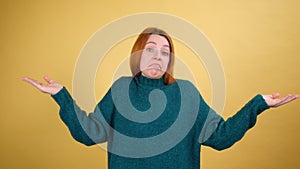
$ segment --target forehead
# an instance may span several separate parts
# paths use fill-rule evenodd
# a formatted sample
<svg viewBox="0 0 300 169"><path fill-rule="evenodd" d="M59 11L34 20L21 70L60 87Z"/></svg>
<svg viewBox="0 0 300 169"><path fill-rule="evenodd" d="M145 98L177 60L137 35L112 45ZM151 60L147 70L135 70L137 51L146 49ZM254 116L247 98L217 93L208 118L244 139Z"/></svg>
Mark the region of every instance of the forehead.
<svg viewBox="0 0 300 169"><path fill-rule="evenodd" d="M147 43L151 43L162 46L169 46L169 43L167 39L163 36L155 34L151 34L153 35L150 35L146 43L147 45Z"/></svg>

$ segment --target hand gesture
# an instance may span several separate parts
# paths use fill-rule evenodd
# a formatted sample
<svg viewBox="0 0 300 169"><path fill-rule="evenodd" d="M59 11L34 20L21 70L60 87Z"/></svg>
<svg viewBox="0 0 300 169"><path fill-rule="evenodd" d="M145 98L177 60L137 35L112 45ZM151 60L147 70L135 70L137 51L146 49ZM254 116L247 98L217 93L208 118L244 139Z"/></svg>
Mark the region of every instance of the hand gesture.
<svg viewBox="0 0 300 169"><path fill-rule="evenodd" d="M270 107L277 107L283 105L292 101L296 99L300 98L300 96L298 95L293 95L289 94L286 96L282 98L277 98L281 95L278 93L274 93L276 94L268 95L262 95L266 102L269 106Z"/></svg>
<svg viewBox="0 0 300 169"><path fill-rule="evenodd" d="M62 85L56 82L49 77L47 76L45 76L44 79L48 84L45 84L34 79L33 79L26 77L22 78L22 80L32 85L41 91L41 92L53 95L59 92L63 87Z"/></svg>

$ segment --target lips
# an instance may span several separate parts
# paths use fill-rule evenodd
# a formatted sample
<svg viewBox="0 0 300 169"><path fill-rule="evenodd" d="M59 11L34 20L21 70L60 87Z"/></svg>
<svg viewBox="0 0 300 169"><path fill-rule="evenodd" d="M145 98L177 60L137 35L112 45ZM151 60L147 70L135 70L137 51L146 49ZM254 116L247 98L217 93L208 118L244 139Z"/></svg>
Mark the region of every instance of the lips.
<svg viewBox="0 0 300 169"><path fill-rule="evenodd" d="M161 65L157 63L152 63L154 64L150 64L148 67L156 69L162 69L162 66Z"/></svg>

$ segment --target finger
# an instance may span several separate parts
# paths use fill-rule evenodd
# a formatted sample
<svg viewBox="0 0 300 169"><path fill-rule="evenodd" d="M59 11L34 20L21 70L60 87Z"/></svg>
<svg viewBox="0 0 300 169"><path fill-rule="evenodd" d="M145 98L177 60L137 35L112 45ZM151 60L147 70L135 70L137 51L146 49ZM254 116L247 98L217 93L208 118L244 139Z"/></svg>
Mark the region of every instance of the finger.
<svg viewBox="0 0 300 169"><path fill-rule="evenodd" d="M291 95L290 97L290 101L294 100L300 97L298 96L300 95Z"/></svg>
<svg viewBox="0 0 300 169"><path fill-rule="evenodd" d="M44 80L48 82L50 84L56 82L53 80L48 76L44 76Z"/></svg>
<svg viewBox="0 0 300 169"><path fill-rule="evenodd" d="M287 103L292 102L290 101L294 100L298 98L298 95L289 95L291 94L288 95L281 99L280 100L276 105L276 106L280 106Z"/></svg>
<svg viewBox="0 0 300 169"><path fill-rule="evenodd" d="M22 77L22 80L27 82L31 84L41 83L39 81L32 79L28 77L24 77L23 79Z"/></svg>
<svg viewBox="0 0 300 169"><path fill-rule="evenodd" d="M23 81L28 82L32 80L33 79L31 79L28 77L23 77L22 79Z"/></svg>
<svg viewBox="0 0 300 169"><path fill-rule="evenodd" d="M274 99L275 99L279 97L281 95L279 93L275 93L270 96Z"/></svg>
<svg viewBox="0 0 300 169"><path fill-rule="evenodd" d="M21 79L26 82L27 82L35 87L39 89L41 89L41 88L43 84L40 82L34 79L32 79L28 77L25 77Z"/></svg>
<svg viewBox="0 0 300 169"><path fill-rule="evenodd" d="M22 80L26 82L28 82L28 77L23 77Z"/></svg>

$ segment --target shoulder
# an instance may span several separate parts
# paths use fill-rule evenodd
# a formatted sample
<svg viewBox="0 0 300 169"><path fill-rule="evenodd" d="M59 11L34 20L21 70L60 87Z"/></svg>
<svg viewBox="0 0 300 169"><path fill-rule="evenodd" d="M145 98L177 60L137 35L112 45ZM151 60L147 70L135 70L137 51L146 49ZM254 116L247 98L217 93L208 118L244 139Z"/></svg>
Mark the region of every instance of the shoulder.
<svg viewBox="0 0 300 169"><path fill-rule="evenodd" d="M192 82L187 80L181 79L176 79L176 84L180 90L182 94L183 95L184 95L191 98L199 97L200 93L199 91Z"/></svg>
<svg viewBox="0 0 300 169"><path fill-rule="evenodd" d="M123 76L119 78L114 82L126 81L130 81L134 79L132 76Z"/></svg>
<svg viewBox="0 0 300 169"><path fill-rule="evenodd" d="M111 87L111 90L114 91L118 91L119 93L123 91L124 93L124 91L128 91L129 87L129 86L133 80L135 78L128 76L129 77L124 76L122 77L121 77L114 82Z"/></svg>
<svg viewBox="0 0 300 169"><path fill-rule="evenodd" d="M130 83L134 78L130 76L123 76L119 78L113 83L114 84L111 86L116 86L117 85Z"/></svg>
<svg viewBox="0 0 300 169"><path fill-rule="evenodd" d="M178 86L181 87L186 90L194 92L198 92L198 90L193 83L187 80L181 79L176 79L175 84L176 82Z"/></svg>
<svg viewBox="0 0 300 169"><path fill-rule="evenodd" d="M201 100L199 101L204 101L204 100L200 91L199 90L191 81L182 79L176 79L176 81L180 89L180 90L184 91L181 93L183 93L189 97L194 98L198 98Z"/></svg>

